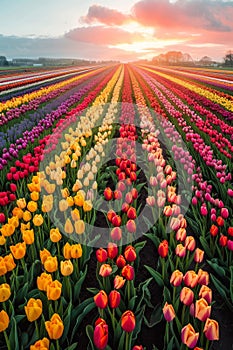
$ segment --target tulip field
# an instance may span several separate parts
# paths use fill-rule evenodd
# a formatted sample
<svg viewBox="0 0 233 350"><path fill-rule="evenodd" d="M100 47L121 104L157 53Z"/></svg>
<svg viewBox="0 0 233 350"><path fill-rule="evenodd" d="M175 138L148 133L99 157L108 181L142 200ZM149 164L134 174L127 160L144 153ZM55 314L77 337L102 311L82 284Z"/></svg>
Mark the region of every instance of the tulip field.
<svg viewBox="0 0 233 350"><path fill-rule="evenodd" d="M188 349L205 350L233 349L233 178L233 71L228 70L180 67L164 67L142 64L113 64L69 68L0 71L0 350L73 350L77 349L100 350L183 350Z"/></svg>

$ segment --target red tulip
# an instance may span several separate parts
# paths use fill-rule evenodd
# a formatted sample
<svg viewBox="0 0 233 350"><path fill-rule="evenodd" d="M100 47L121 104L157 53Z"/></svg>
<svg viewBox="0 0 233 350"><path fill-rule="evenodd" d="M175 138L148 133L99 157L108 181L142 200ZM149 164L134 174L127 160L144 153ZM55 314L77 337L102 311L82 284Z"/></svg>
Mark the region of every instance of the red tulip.
<svg viewBox="0 0 233 350"><path fill-rule="evenodd" d="M124 255L125 259L129 262L131 262L135 261L137 256L136 253L135 248L132 246L128 246L125 248Z"/></svg>
<svg viewBox="0 0 233 350"><path fill-rule="evenodd" d="M115 215L114 217L113 215L112 221L111 221L113 226L117 227L121 226L121 217L119 215Z"/></svg>
<svg viewBox="0 0 233 350"><path fill-rule="evenodd" d="M233 227L229 227L227 232L228 232L229 235L233 237Z"/></svg>
<svg viewBox="0 0 233 350"><path fill-rule="evenodd" d="M105 188L104 192L104 196L107 201L110 201L113 197L113 193L110 187L106 187L108 188Z"/></svg>
<svg viewBox="0 0 233 350"><path fill-rule="evenodd" d="M121 298L121 296L119 292L115 290L112 290L109 295L109 304L111 308L117 308L119 306Z"/></svg>
<svg viewBox="0 0 233 350"><path fill-rule="evenodd" d="M122 276L128 280L133 280L134 278L134 270L133 266L129 265L127 265L123 267L122 272Z"/></svg>
<svg viewBox="0 0 233 350"><path fill-rule="evenodd" d="M219 239L219 245L223 247L227 246L227 242L228 240L227 236L223 235L221 235Z"/></svg>
<svg viewBox="0 0 233 350"><path fill-rule="evenodd" d="M4 213L0 213L0 223L4 223L6 219L5 214Z"/></svg>
<svg viewBox="0 0 233 350"><path fill-rule="evenodd" d="M100 350L104 350L107 346L108 340L108 326L104 320L100 318L99 317L95 323L95 326L93 338L95 346Z"/></svg>
<svg viewBox="0 0 233 350"><path fill-rule="evenodd" d="M213 224L210 229L210 233L213 237L217 235L218 233L218 227L217 226Z"/></svg>
<svg viewBox="0 0 233 350"><path fill-rule="evenodd" d="M108 264L102 264L99 271L99 275L101 275L103 277L108 277L112 272L112 267Z"/></svg>
<svg viewBox="0 0 233 350"><path fill-rule="evenodd" d="M113 217L116 215L115 211L111 210L109 210L107 214L107 219L108 217L109 222L112 222Z"/></svg>
<svg viewBox="0 0 233 350"><path fill-rule="evenodd" d="M96 252L96 257L99 262L101 262L101 263L106 261L108 257L107 251L105 249L101 248L99 248Z"/></svg>
<svg viewBox="0 0 233 350"><path fill-rule="evenodd" d="M128 332L132 332L134 330L136 323L136 321L134 313L131 311L128 310L124 312L121 317L121 326L124 331L130 333Z"/></svg>
<svg viewBox="0 0 233 350"><path fill-rule="evenodd" d="M163 258L165 258L168 254L168 244L167 240L163 240L159 245L158 250L159 255Z"/></svg>
<svg viewBox="0 0 233 350"><path fill-rule="evenodd" d="M114 259L117 256L118 252L118 248L116 244L112 242L109 242L108 245L107 250L108 256L110 259Z"/></svg>
<svg viewBox="0 0 233 350"><path fill-rule="evenodd" d="M123 255L119 255L116 261L117 267L121 269L126 265L126 261Z"/></svg>
<svg viewBox="0 0 233 350"><path fill-rule="evenodd" d="M135 208L131 207L130 207L127 212L127 217L130 219L135 219L137 217L136 210Z"/></svg>
<svg viewBox="0 0 233 350"><path fill-rule="evenodd" d="M221 227L222 226L224 226L224 219L220 216L219 217L218 216L216 220L217 224Z"/></svg>
<svg viewBox="0 0 233 350"><path fill-rule="evenodd" d="M99 293L97 293L94 297L94 301L97 307L101 308L102 309L106 308L108 303L108 297L105 291L104 290L100 290Z"/></svg>

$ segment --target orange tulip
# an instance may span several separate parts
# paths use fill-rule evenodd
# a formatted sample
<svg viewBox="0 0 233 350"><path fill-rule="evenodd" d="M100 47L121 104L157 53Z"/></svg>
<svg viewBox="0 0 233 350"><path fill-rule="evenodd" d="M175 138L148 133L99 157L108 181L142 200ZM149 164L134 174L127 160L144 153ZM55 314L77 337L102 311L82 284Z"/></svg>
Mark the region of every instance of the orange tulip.
<svg viewBox="0 0 233 350"><path fill-rule="evenodd" d="M31 220L32 216L30 211L26 210L23 214L23 220L27 222Z"/></svg>
<svg viewBox="0 0 233 350"><path fill-rule="evenodd" d="M36 320L41 316L42 312L42 301L39 299L30 298L26 306L24 307L27 318L30 322L32 322Z"/></svg>
<svg viewBox="0 0 233 350"><path fill-rule="evenodd" d="M24 242L28 245L30 245L34 243L34 230L32 229L30 230L24 230L22 234L22 238Z"/></svg>
<svg viewBox="0 0 233 350"><path fill-rule="evenodd" d="M47 289L48 284L52 282L52 278L51 274L48 274L44 272L39 276L37 278L37 285L38 289L42 291L46 291Z"/></svg>
<svg viewBox="0 0 233 350"><path fill-rule="evenodd" d="M65 258L65 259L69 260L67 259L71 259L71 246L68 242L64 245L63 250L63 254Z"/></svg>
<svg viewBox="0 0 233 350"><path fill-rule="evenodd" d="M13 216L17 217L18 219L22 219L23 217L23 210L21 208L17 207L15 207L12 211Z"/></svg>
<svg viewBox="0 0 233 350"><path fill-rule="evenodd" d="M121 272L123 277L127 279L125 280L128 280L129 281L134 279L134 270L133 266L129 265L125 265L122 270L122 272Z"/></svg>
<svg viewBox="0 0 233 350"><path fill-rule="evenodd" d="M81 257L82 255L82 246L79 244L73 244L71 247L70 253L72 258L76 258L76 259Z"/></svg>
<svg viewBox="0 0 233 350"><path fill-rule="evenodd" d="M31 201L29 201L27 205L27 210L28 208L29 212L33 213L37 210L38 204L37 206L37 202Z"/></svg>
<svg viewBox="0 0 233 350"><path fill-rule="evenodd" d="M8 314L3 310L0 313L0 332L1 332L5 331L8 327L9 326L9 322L10 322Z"/></svg>
<svg viewBox="0 0 233 350"><path fill-rule="evenodd" d="M62 236L58 228L53 228L51 229L50 230L50 240L54 243L56 243L60 241L62 237Z"/></svg>
<svg viewBox="0 0 233 350"><path fill-rule="evenodd" d="M36 226L40 226L42 225L44 220L43 219L42 215L40 214L36 214L35 216L34 214L33 220L33 224Z"/></svg>
<svg viewBox="0 0 233 350"><path fill-rule="evenodd" d="M44 263L45 262L47 258L51 256L51 254L45 247L44 249L40 251L40 258L43 265Z"/></svg>
<svg viewBox="0 0 233 350"><path fill-rule="evenodd" d="M198 272L198 284L203 285L208 285L209 283L209 273L206 271L201 270L203 269L199 269Z"/></svg>
<svg viewBox="0 0 233 350"><path fill-rule="evenodd" d="M194 261L197 263L201 263L203 261L204 257L204 251L198 248L196 248L194 255Z"/></svg>
<svg viewBox="0 0 233 350"><path fill-rule="evenodd" d="M46 271L50 273L55 272L58 268L58 264L57 257L54 257L50 256L45 260L44 265L44 267Z"/></svg>
<svg viewBox="0 0 233 350"><path fill-rule="evenodd" d="M51 321L46 321L45 324L46 331L47 331L50 338L51 339L59 339L62 335L64 330L64 326L62 321L59 315L55 313L50 320Z"/></svg>
<svg viewBox="0 0 233 350"><path fill-rule="evenodd" d="M56 300L60 298L62 289L62 285L58 280L54 280L54 281L49 282L46 287L46 291L48 300Z"/></svg>
<svg viewBox="0 0 233 350"><path fill-rule="evenodd" d="M4 283L0 285L0 302L4 302L10 298L11 292L10 285L6 283Z"/></svg>
<svg viewBox="0 0 233 350"><path fill-rule="evenodd" d="M21 259L25 256L26 252L26 243L24 242L22 243L18 243L14 246L10 246L10 248L11 252L15 259Z"/></svg>
<svg viewBox="0 0 233 350"><path fill-rule="evenodd" d="M14 261L13 255L11 253L7 255L4 258L4 262L8 272L13 270L16 266L15 262Z"/></svg>
<svg viewBox="0 0 233 350"><path fill-rule="evenodd" d="M204 332L207 339L212 341L213 340L219 340L219 325L217 321L209 318L207 318L204 328L203 332Z"/></svg>
<svg viewBox="0 0 233 350"><path fill-rule="evenodd" d="M189 322L189 324L182 328L181 333L181 338L182 342L190 348L194 348L196 345L199 337L199 333L196 333L195 330L191 324Z"/></svg>
<svg viewBox="0 0 233 350"><path fill-rule="evenodd" d="M30 346L30 350L49 350L49 343L50 345L49 339L44 337L42 340L39 340L35 342L35 344Z"/></svg>
<svg viewBox="0 0 233 350"><path fill-rule="evenodd" d="M185 257L186 253L186 247L181 244L178 244L175 249L175 251L176 255L182 258Z"/></svg>

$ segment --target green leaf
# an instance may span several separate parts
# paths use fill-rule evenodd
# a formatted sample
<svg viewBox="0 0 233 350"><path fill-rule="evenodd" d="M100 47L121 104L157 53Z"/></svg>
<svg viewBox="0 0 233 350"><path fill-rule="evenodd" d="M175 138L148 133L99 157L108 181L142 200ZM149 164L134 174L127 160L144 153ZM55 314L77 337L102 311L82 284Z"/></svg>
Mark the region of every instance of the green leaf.
<svg viewBox="0 0 233 350"><path fill-rule="evenodd" d="M165 286L164 285L164 282L162 277L161 274L160 274L152 268L146 265L143 267L145 267L155 280L157 284L161 287Z"/></svg>
<svg viewBox="0 0 233 350"><path fill-rule="evenodd" d="M157 304L152 312L151 317L150 315L150 319L151 320L147 321L147 325L149 328L153 327L158 324L162 321L163 317L162 307L161 304Z"/></svg>
<svg viewBox="0 0 233 350"><path fill-rule="evenodd" d="M143 235L145 236L151 240L152 240L152 241L157 249L158 245L159 247L160 242L159 238L155 235L150 233L146 234Z"/></svg>
<svg viewBox="0 0 233 350"><path fill-rule="evenodd" d="M9 336L10 346L11 344L11 349L18 350L19 350L19 342L18 337L17 324L15 319L14 316L11 320L11 326L12 324L11 331Z"/></svg>
<svg viewBox="0 0 233 350"><path fill-rule="evenodd" d="M200 241L202 245L203 249L210 259L212 256L212 254L210 252L210 247L207 241L204 237L200 236Z"/></svg>
<svg viewBox="0 0 233 350"><path fill-rule="evenodd" d="M80 276L79 279L74 286L74 301L75 303L78 299L80 294L81 288L86 276L87 272L87 264L84 272L80 272Z"/></svg>
<svg viewBox="0 0 233 350"><path fill-rule="evenodd" d="M77 342L67 347L65 350L74 350L78 349L78 343Z"/></svg>
<svg viewBox="0 0 233 350"><path fill-rule="evenodd" d="M136 340L138 335L141 330L141 327L143 319L145 308L145 304L141 309L139 313L134 315L136 316L136 325L133 332L133 336L132 338L134 342Z"/></svg>
<svg viewBox="0 0 233 350"><path fill-rule="evenodd" d="M90 341L91 349L94 350L95 350L95 347L93 343L93 338L94 330L92 326L91 325L87 325L86 328L86 333Z"/></svg>
<svg viewBox="0 0 233 350"><path fill-rule="evenodd" d="M62 344L66 339L70 328L71 318L71 313L73 305L72 302L70 302L67 309L67 316L66 314L64 321L63 319L64 326L64 330L61 340Z"/></svg>
<svg viewBox="0 0 233 350"><path fill-rule="evenodd" d="M216 259L212 259L212 261L208 260L207 261L207 262L220 277L221 277L225 276L225 272L224 268L220 267L218 263L218 262L213 261Z"/></svg>
<svg viewBox="0 0 233 350"><path fill-rule="evenodd" d="M88 304L79 315L77 318L75 325L74 325L71 337L71 340L73 340L73 338L78 329L78 328L85 317L89 312L93 310L96 306L94 302L92 302Z"/></svg>
<svg viewBox="0 0 233 350"><path fill-rule="evenodd" d="M230 276L231 274L230 281L230 291L231 301L233 304L233 266L230 266Z"/></svg>
<svg viewBox="0 0 233 350"><path fill-rule="evenodd" d="M174 338L174 336L173 336L167 346L167 350L173 350Z"/></svg>

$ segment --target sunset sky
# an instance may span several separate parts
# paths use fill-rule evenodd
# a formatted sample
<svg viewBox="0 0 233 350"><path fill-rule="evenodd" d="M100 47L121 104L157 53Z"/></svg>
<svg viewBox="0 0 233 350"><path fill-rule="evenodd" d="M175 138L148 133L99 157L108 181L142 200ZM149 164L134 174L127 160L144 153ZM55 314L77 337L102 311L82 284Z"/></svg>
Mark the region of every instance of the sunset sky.
<svg viewBox="0 0 233 350"><path fill-rule="evenodd" d="M74 0L41 0L37 1L21 0L0 0L0 55L5 55L8 59L19 57L56 57L79 58L99 60L113 60L130 61L143 58L150 59L154 56L172 50L177 50L190 54L195 59L199 59L205 55L221 61L226 51L233 48L233 0L224 1L220 0L143 0L139 1L127 0L88 0L84 1Z"/></svg>

